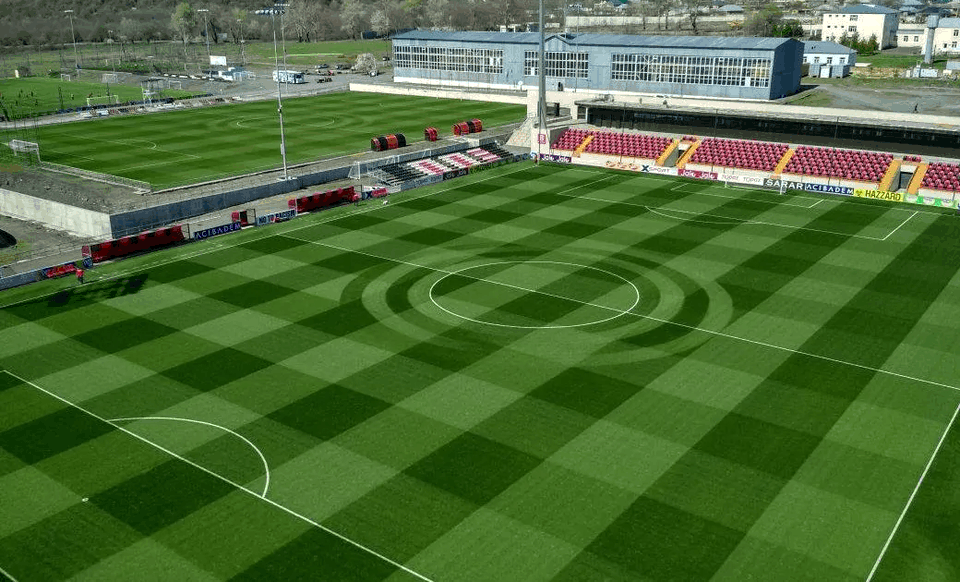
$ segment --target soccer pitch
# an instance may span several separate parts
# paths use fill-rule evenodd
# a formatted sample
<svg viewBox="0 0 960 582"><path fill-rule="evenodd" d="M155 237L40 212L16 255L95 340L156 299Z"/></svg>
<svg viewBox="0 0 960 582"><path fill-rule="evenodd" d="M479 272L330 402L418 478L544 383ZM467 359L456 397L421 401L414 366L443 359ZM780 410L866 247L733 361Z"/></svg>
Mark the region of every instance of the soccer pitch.
<svg viewBox="0 0 960 582"><path fill-rule="evenodd" d="M279 126L276 100L106 119L37 128L43 160L147 182L158 188L213 179L281 166ZM424 126L435 126L445 135L449 135L451 124L471 118L481 118L487 128L522 120L526 111L524 106L483 102L350 92L284 100L284 120L287 160L292 164L369 150L371 138L385 134L404 133L410 142L422 141Z"/></svg>
<svg viewBox="0 0 960 582"><path fill-rule="evenodd" d="M946 213L846 199L779 194L594 169L522 163L399 195L388 205L346 206L286 223L98 267L83 288L65 280L7 292L0 313L0 570L16 580L119 580L142 579L530 581L553 580L947 580L959 571L956 483L958 479L956 313L960 298L960 219Z"/></svg>

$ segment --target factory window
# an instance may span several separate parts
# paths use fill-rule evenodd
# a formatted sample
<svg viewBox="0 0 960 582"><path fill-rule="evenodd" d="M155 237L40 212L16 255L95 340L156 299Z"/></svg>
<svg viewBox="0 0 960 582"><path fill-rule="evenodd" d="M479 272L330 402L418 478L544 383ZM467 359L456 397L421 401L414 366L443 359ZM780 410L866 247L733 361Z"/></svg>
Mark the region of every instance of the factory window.
<svg viewBox="0 0 960 582"><path fill-rule="evenodd" d="M850 21L857 21L858 19L858 15L850 15Z"/></svg>
<svg viewBox="0 0 960 582"><path fill-rule="evenodd" d="M567 52L544 52L545 76L555 78L588 78L589 65L588 58L588 53L582 52L577 53ZM524 76L536 76L539 59L537 51L526 51L524 59Z"/></svg>
<svg viewBox="0 0 960 582"><path fill-rule="evenodd" d="M394 45L394 67L399 68L408 68L455 72L497 74L503 74L503 50L481 49L458 47Z"/></svg>
<svg viewBox="0 0 960 582"><path fill-rule="evenodd" d="M914 42L919 42L919 38L918 36L914 36Z"/></svg>
<svg viewBox="0 0 960 582"><path fill-rule="evenodd" d="M960 29L957 29L953 30L953 36L955 37L960 36Z"/></svg>
<svg viewBox="0 0 960 582"><path fill-rule="evenodd" d="M848 31L852 32L856 32L857 31L857 27L854 25L852 25L848 27Z"/></svg>
<svg viewBox="0 0 960 582"><path fill-rule="evenodd" d="M615 81L632 81L656 83L672 83L731 86L769 87L772 59L683 55L635 54L616 54L612 55L611 79Z"/></svg>

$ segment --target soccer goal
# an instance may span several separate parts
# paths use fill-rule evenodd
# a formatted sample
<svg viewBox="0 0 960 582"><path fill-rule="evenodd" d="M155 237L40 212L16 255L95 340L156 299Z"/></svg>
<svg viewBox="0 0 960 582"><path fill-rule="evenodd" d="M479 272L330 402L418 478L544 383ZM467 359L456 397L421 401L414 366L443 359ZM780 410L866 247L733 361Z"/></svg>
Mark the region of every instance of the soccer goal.
<svg viewBox="0 0 960 582"><path fill-rule="evenodd" d="M176 80L166 79L166 88L171 89L182 90L182 80Z"/></svg>
<svg viewBox="0 0 960 582"><path fill-rule="evenodd" d="M17 139L12 139L8 144L15 156L19 157L21 153L28 155L28 159L32 158L31 154L35 154L37 163L40 163L40 159L39 144L35 142L31 142Z"/></svg>
<svg viewBox="0 0 960 582"><path fill-rule="evenodd" d="M73 75L71 74L61 73L60 75L61 81L69 82L73 80L72 79Z"/></svg>
<svg viewBox="0 0 960 582"><path fill-rule="evenodd" d="M100 105L119 104L119 100L118 95L114 94L113 95L95 96L87 97L86 102L88 106Z"/></svg>
<svg viewBox="0 0 960 582"><path fill-rule="evenodd" d="M108 84L117 84L120 83L119 74L115 73L103 73L101 76L101 83Z"/></svg>

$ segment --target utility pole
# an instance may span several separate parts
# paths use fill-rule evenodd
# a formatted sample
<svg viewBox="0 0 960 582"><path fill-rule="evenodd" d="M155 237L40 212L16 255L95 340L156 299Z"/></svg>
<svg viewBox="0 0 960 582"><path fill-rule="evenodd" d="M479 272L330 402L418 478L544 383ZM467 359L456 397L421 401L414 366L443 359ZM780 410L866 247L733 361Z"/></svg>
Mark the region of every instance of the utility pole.
<svg viewBox="0 0 960 582"><path fill-rule="evenodd" d="M204 29L204 33L206 42L207 56L208 56L207 63L207 67L209 70L210 62L210 46L208 28L208 19L207 15L209 11L208 9L197 9L197 12L203 13L205 25Z"/></svg>
<svg viewBox="0 0 960 582"><path fill-rule="evenodd" d="M77 45L75 31L74 32L73 16L74 10L69 9L64 11L68 16L70 21L74 52L75 60L75 67L78 71L80 68L80 63L77 54Z"/></svg>

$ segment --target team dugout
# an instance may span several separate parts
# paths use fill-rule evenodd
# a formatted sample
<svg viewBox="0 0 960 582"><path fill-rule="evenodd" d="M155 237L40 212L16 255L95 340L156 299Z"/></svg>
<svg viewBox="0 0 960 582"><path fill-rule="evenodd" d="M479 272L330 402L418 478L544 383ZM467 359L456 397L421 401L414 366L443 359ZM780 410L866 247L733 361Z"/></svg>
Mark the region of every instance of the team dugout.
<svg viewBox="0 0 960 582"><path fill-rule="evenodd" d="M563 33L547 36L545 43L545 73L548 91L565 90L643 93L745 99L774 99L798 92L804 44L794 39L772 38L669 36L641 36ZM458 32L413 31L397 35L393 42L395 81L450 86L504 89L537 87L539 33Z"/></svg>

